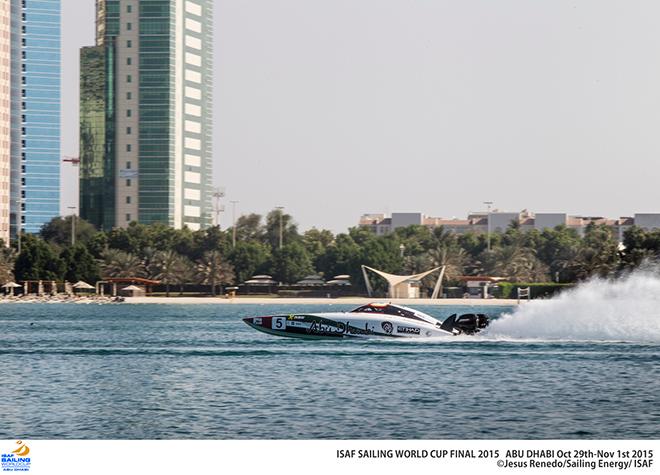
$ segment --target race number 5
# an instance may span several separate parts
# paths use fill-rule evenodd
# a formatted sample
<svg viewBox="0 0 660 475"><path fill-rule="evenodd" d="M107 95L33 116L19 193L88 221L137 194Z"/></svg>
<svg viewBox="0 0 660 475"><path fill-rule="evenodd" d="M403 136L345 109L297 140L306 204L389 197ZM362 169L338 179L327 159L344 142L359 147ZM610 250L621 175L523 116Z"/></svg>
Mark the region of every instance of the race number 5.
<svg viewBox="0 0 660 475"><path fill-rule="evenodd" d="M277 330L284 331L286 328L286 317L273 317L272 320L272 328L273 330Z"/></svg>

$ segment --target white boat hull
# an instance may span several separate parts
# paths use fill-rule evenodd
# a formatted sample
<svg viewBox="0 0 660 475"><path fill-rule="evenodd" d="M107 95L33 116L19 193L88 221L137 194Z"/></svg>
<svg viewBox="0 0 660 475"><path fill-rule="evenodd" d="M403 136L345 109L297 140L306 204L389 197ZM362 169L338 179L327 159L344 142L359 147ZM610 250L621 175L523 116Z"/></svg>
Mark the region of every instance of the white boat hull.
<svg viewBox="0 0 660 475"><path fill-rule="evenodd" d="M375 337L410 338L425 338L443 336L453 336L454 333L440 329L437 325L422 321L414 320L387 315L367 315L351 313L324 313L322 314L295 314L279 316L250 317L243 319L245 323L258 330L270 334L287 337L315 339L324 338L371 338Z"/></svg>

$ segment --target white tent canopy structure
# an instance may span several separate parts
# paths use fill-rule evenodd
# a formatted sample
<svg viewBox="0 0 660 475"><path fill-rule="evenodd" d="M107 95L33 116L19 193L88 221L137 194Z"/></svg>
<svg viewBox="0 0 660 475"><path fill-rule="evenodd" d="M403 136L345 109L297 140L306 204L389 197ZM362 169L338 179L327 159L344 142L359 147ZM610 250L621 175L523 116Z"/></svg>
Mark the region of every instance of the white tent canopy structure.
<svg viewBox="0 0 660 475"><path fill-rule="evenodd" d="M436 300L440 291L445 271L445 266L435 268L428 271L417 274L409 275L397 275L391 274L363 265L362 269L369 297L372 297L373 291L367 270L372 271L386 280L389 286L388 293L388 298L415 298L410 296L411 284L420 282L425 277L439 270L439 275L435 285L431 298Z"/></svg>

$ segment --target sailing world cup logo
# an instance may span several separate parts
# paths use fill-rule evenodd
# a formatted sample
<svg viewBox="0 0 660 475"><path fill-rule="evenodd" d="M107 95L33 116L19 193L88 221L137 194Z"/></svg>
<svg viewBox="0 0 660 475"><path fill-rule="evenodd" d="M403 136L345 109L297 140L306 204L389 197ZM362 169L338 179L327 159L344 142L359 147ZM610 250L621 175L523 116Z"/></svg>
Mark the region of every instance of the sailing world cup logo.
<svg viewBox="0 0 660 475"><path fill-rule="evenodd" d="M29 457L30 449L23 441L19 440L15 443L19 446L9 453L2 453L0 457L0 465L3 472L27 472L30 470L31 458Z"/></svg>

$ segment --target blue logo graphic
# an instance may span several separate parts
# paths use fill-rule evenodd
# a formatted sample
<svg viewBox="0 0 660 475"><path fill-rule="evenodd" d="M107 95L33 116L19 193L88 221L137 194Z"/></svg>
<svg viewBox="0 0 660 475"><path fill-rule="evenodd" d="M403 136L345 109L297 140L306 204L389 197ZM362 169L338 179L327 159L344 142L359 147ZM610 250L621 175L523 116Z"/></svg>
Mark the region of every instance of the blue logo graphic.
<svg viewBox="0 0 660 475"><path fill-rule="evenodd" d="M3 472L29 472L31 464L31 457L28 456L30 452L30 448L20 440L17 442L18 448L8 453L2 453L0 456L0 466Z"/></svg>

